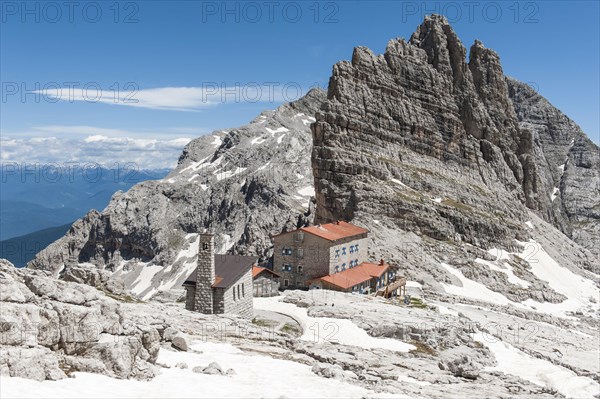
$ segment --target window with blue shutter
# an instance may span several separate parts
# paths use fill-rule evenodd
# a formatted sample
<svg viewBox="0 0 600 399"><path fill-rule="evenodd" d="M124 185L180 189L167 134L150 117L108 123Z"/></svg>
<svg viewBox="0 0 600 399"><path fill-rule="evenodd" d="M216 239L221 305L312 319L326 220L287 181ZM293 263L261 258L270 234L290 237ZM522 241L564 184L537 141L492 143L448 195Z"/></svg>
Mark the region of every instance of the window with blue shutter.
<svg viewBox="0 0 600 399"><path fill-rule="evenodd" d="M342 255L346 255L346 247L343 247L342 250Z"/></svg>
<svg viewBox="0 0 600 399"><path fill-rule="evenodd" d="M343 263L341 269L343 271L347 270L346 269L346 263Z"/></svg>

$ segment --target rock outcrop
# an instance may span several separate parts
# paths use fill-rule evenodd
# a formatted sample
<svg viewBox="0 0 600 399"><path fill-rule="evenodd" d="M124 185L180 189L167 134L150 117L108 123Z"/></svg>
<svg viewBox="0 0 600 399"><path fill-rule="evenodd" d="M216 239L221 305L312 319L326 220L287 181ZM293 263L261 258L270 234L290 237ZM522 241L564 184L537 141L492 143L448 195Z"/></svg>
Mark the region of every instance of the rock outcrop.
<svg viewBox="0 0 600 399"><path fill-rule="evenodd" d="M122 312L118 301L87 285L57 280L45 272L25 269L17 269L7 261L0 259L0 368L3 374L39 380L55 380L63 378L75 371L99 373L116 378L130 378L147 379L155 376L154 364L158 355L160 337L156 329L140 324L129 323Z"/></svg>

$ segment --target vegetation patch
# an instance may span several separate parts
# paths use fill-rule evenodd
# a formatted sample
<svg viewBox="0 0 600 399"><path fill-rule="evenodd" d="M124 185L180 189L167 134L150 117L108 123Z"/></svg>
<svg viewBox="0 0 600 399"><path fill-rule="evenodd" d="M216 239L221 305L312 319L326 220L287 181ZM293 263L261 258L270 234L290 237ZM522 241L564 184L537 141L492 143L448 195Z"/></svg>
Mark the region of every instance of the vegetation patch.
<svg viewBox="0 0 600 399"><path fill-rule="evenodd" d="M286 323L282 326L281 330L282 332L293 335L300 335L301 333L300 327L296 325L291 323Z"/></svg>
<svg viewBox="0 0 600 399"><path fill-rule="evenodd" d="M120 302L131 303L143 303L143 301L141 301L129 295L116 295L106 290L102 289L99 290L102 292L108 297Z"/></svg>
<svg viewBox="0 0 600 399"><path fill-rule="evenodd" d="M413 307L421 309L425 309L429 306L427 304L423 303L423 301L419 298L412 298L411 296L410 302L410 306Z"/></svg>
<svg viewBox="0 0 600 399"><path fill-rule="evenodd" d="M257 319L255 316L252 320L252 323L255 325L262 327L274 327L274 326L278 325L278 323L274 321L261 319Z"/></svg>
<svg viewBox="0 0 600 399"><path fill-rule="evenodd" d="M474 210L469 206L467 205L452 199L442 199L442 204L453 207L454 208L468 212L472 212Z"/></svg>
<svg viewBox="0 0 600 399"><path fill-rule="evenodd" d="M432 348L426 344L422 342L414 340L411 340L410 343L411 344L417 348L410 351L408 352L410 353L414 353L435 356L437 355L437 352Z"/></svg>

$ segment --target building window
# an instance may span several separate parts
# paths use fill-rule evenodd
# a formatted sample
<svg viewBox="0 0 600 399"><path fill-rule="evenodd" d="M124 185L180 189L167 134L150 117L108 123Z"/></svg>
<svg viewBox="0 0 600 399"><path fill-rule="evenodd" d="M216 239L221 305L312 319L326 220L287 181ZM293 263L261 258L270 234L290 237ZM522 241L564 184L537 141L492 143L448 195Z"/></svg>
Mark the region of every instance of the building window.
<svg viewBox="0 0 600 399"><path fill-rule="evenodd" d="M295 234L295 240L301 242L302 242L304 238L304 234L303 232L299 232Z"/></svg>
<svg viewBox="0 0 600 399"><path fill-rule="evenodd" d="M245 297L245 293L244 284L241 285L242 291L242 297Z"/></svg>
<svg viewBox="0 0 600 399"><path fill-rule="evenodd" d="M296 253L298 258L303 258L303 248L298 248Z"/></svg>
<svg viewBox="0 0 600 399"><path fill-rule="evenodd" d="M336 249L335 252L335 258L339 258L340 254L340 250L338 249Z"/></svg>
<svg viewBox="0 0 600 399"><path fill-rule="evenodd" d="M203 242L203 246L202 246L204 251L210 250L209 249L209 243L207 242Z"/></svg>
<svg viewBox="0 0 600 399"><path fill-rule="evenodd" d="M291 272L292 270L292 265L288 264L284 264L282 267L282 271L287 272Z"/></svg>
<svg viewBox="0 0 600 399"><path fill-rule="evenodd" d="M234 303L236 300L236 291L234 286L232 292L233 298Z"/></svg>
<svg viewBox="0 0 600 399"><path fill-rule="evenodd" d="M303 266L298 266L297 269L298 273L302 273L303 269Z"/></svg>
<svg viewBox="0 0 600 399"><path fill-rule="evenodd" d="M355 251L358 252L359 248L359 244L355 244Z"/></svg>
<svg viewBox="0 0 600 399"><path fill-rule="evenodd" d="M292 248L290 248L284 247L282 250L282 255L285 256L291 256L293 252Z"/></svg>
<svg viewBox="0 0 600 399"><path fill-rule="evenodd" d="M346 247L342 247L342 255L346 255Z"/></svg>
<svg viewBox="0 0 600 399"><path fill-rule="evenodd" d="M335 266L334 271L336 273L340 272L339 271L339 266Z"/></svg>
<svg viewBox="0 0 600 399"><path fill-rule="evenodd" d="M353 252L354 254L354 245L351 245L350 248L349 252L352 254Z"/></svg>
<svg viewBox="0 0 600 399"><path fill-rule="evenodd" d="M341 267L341 270L344 271L346 270L346 263L343 263Z"/></svg>
<svg viewBox="0 0 600 399"><path fill-rule="evenodd" d="M289 285L289 281L288 279L284 279L284 287L288 287Z"/></svg>

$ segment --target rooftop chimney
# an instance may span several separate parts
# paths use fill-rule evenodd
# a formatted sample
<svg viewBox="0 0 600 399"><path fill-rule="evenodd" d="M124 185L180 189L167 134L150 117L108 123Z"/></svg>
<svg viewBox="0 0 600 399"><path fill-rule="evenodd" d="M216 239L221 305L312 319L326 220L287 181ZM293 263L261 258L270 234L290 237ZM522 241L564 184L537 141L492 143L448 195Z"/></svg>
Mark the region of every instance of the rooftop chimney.
<svg viewBox="0 0 600 399"><path fill-rule="evenodd" d="M213 291L212 286L215 281L214 239L213 235L205 230L204 232L200 234L197 262L198 267L197 270L195 299L195 310L205 314L213 314Z"/></svg>
<svg viewBox="0 0 600 399"><path fill-rule="evenodd" d="M381 260L380 258L379 265L382 266L385 264L383 257Z"/></svg>

